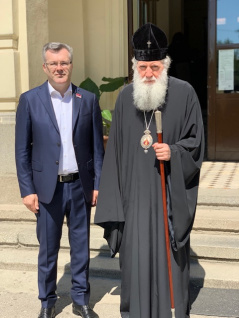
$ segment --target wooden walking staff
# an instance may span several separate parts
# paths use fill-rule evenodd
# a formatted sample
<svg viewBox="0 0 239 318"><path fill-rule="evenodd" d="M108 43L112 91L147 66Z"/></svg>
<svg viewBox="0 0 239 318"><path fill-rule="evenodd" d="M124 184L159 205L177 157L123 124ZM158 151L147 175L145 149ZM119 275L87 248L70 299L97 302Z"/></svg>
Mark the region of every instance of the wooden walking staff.
<svg viewBox="0 0 239 318"><path fill-rule="evenodd" d="M170 243L168 229L168 215L167 210L166 189L165 178L164 161L160 159L159 164L159 165L161 176L162 199L163 203L163 204L164 226L165 230L166 252L167 256L168 274L169 278L170 296L171 304L171 309L172 317L175 317L175 313L174 298L173 290L172 269L171 265L170 248ZM162 133L162 127L161 112L157 110L155 113L156 126L158 139L158 143L162 143L163 142Z"/></svg>

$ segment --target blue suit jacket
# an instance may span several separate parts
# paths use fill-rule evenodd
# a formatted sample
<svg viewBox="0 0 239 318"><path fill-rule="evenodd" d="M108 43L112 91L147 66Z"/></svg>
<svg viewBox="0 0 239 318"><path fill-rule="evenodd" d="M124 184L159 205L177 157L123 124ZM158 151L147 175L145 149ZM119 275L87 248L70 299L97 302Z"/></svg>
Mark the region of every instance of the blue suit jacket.
<svg viewBox="0 0 239 318"><path fill-rule="evenodd" d="M29 91L21 95L16 116L16 126L15 149L17 172L21 195L22 197L36 192L40 201L44 203L50 203L53 197L57 182L59 163L61 140L59 130L57 123L48 88L48 84L46 81L44 84ZM100 109L98 101L95 95L89 92L72 85L73 127L73 143L81 181L86 201L91 201L93 189L98 190L104 152L102 130L102 121Z"/></svg>

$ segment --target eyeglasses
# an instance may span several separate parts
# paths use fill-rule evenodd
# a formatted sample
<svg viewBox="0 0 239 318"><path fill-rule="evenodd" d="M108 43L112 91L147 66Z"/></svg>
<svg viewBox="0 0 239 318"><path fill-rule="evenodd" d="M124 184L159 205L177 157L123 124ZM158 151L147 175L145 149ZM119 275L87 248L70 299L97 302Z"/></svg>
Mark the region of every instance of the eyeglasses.
<svg viewBox="0 0 239 318"><path fill-rule="evenodd" d="M71 60L70 62L61 61L63 62L55 62L43 63L51 69L54 69L58 67L59 64L62 68L66 68L71 64L72 64Z"/></svg>

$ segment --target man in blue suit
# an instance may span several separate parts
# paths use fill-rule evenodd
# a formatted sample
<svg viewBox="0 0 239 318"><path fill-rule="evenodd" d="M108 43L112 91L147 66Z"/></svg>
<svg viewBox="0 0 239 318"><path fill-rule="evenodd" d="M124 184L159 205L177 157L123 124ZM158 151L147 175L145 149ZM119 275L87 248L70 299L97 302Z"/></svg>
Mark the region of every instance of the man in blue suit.
<svg viewBox="0 0 239 318"><path fill-rule="evenodd" d="M39 297L42 306L38 318L54 318L55 314L57 267L57 261L64 217L66 215L69 234L71 261L72 284L71 295L73 302L73 313L84 318L98 317L89 306L90 287L88 282L89 262L89 235L91 206L96 206L97 200L100 176L104 152L103 145L101 112L95 95L77 87L71 83L73 49L66 44L53 42L46 44L43 48L43 69L48 78L47 82L21 95L16 116L16 164L21 196L26 207L36 215L37 221L37 237L40 245L38 260L38 277Z"/></svg>

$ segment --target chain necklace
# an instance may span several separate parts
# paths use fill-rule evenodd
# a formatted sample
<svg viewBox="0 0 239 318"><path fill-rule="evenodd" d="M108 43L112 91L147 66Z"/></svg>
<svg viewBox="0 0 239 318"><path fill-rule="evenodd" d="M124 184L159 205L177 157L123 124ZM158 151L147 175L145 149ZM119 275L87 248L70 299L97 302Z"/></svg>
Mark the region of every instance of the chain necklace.
<svg viewBox="0 0 239 318"><path fill-rule="evenodd" d="M144 115L146 131L145 129L144 134L142 137L140 141L141 146L144 148L144 152L146 153L148 152L148 148L150 148L153 142L153 139L151 135L151 131L149 129L153 116L154 112L153 110L152 113L149 123L147 125L146 115L144 110Z"/></svg>

